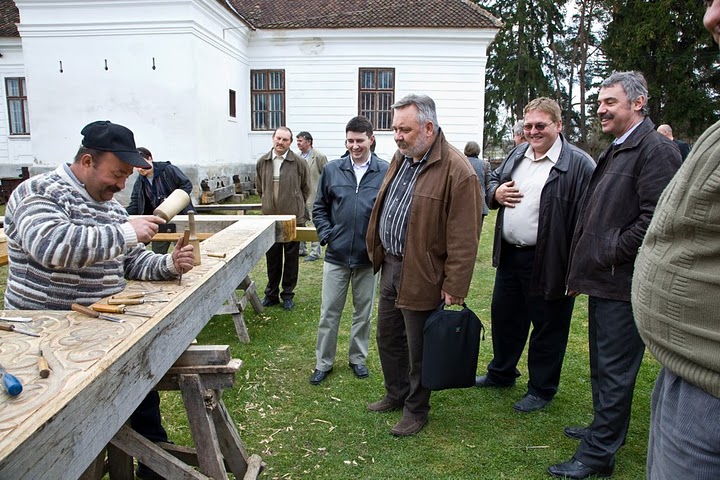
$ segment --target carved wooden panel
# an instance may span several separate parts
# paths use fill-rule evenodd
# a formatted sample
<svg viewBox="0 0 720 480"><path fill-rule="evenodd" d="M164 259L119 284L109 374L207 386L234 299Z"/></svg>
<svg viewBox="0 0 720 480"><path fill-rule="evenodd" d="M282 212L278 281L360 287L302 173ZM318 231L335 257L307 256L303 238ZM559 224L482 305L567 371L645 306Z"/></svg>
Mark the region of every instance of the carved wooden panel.
<svg viewBox="0 0 720 480"><path fill-rule="evenodd" d="M159 282L130 282L127 291L161 291L147 299L169 299L169 303L148 303L127 308L152 314L153 318L143 318L122 314L110 314L126 321L118 323L87 317L75 312L59 311L7 311L6 315L32 317L32 322L17 325L42 335L38 338L0 330L0 363L23 382L23 392L15 398L0 390L0 479L32 478L37 479L77 478L118 430L144 397L162 377L217 310L276 240L276 217L245 216L201 244L202 264L182 276L182 286L175 281ZM47 379L40 378L37 365L40 347L53 371ZM206 253L225 254L224 258L208 257Z"/></svg>

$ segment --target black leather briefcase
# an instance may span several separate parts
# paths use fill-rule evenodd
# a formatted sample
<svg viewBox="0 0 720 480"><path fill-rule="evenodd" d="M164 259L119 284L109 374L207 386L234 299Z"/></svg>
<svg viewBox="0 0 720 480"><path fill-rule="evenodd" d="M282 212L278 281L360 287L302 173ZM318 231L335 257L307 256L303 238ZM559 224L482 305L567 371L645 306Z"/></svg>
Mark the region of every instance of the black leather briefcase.
<svg viewBox="0 0 720 480"><path fill-rule="evenodd" d="M478 360L480 336L484 328L478 317L464 303L461 311L446 310L443 302L427 319L424 328L422 383L424 387L433 390L440 390L454 388L464 388L474 386Z"/></svg>

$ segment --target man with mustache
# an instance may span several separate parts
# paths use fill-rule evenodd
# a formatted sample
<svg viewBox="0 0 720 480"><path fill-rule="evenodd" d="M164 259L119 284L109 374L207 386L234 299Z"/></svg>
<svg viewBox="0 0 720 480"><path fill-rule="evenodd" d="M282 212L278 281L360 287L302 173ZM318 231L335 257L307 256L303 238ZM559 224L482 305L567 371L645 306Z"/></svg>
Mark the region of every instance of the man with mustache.
<svg viewBox="0 0 720 480"><path fill-rule="evenodd" d="M423 328L427 317L443 302L447 305L462 304L468 292L472 277L482 223L482 201L479 183L472 167L461 151L449 144L438 124L434 100L427 96L410 94L394 104L393 131L397 149L379 192L370 217L367 238L367 248L375 272L382 268L377 326L377 344L385 381L386 394L381 400L368 404L369 411L384 412L403 409L402 419L390 430L394 436L407 436L417 434L428 422L430 391L422 385Z"/></svg>
<svg viewBox="0 0 720 480"><path fill-rule="evenodd" d="M568 280L568 295L588 294L590 369L594 417L589 427L566 427L565 435L581 441L574 456L566 462L550 466L548 472L554 476L578 479L594 476L607 477L613 473L616 452L624 442L630 420L632 398L637 374L643 357L644 346L635 325L630 298L635 259L661 193L681 165L680 151L670 141L655 130L652 121L646 117L648 93L646 81L640 72L615 72L602 82L598 97L598 116L604 133L613 135L615 139L609 148L601 154L584 196L572 243Z"/></svg>
<svg viewBox="0 0 720 480"><path fill-rule="evenodd" d="M308 164L305 159L290 151L292 140L292 131L287 127L282 126L273 131L272 142L273 148L267 153L259 158L256 164L256 187L262 201L262 214L267 215L295 215L297 219L297 226L304 226L306 219L306 202L309 197L310 187L310 176ZM296 241L281 243L275 243L266 254L268 283L265 289L265 295L261 304L266 307L278 304L282 298L284 310L294 309L294 289L298 281L300 243Z"/></svg>
<svg viewBox="0 0 720 480"><path fill-rule="evenodd" d="M640 334L648 348L663 367L657 379L652 397L647 463L647 479L654 480L689 478L715 479L720 478L720 365L720 318L718 314L720 294L720 242L716 239L720 226L720 210L711 206L718 204L720 192L720 123L715 123L701 136L682 167L663 193L637 259L632 294L633 310ZM708 0L703 24L720 45L720 0Z"/></svg>
<svg viewBox="0 0 720 480"><path fill-rule="evenodd" d="M531 101L524 109L524 134L528 142L516 147L497 169L491 173L486 198L490 208L499 208L493 248L493 265L497 268L491 310L493 351L494 355L486 375L476 378L476 386L485 388L513 386L520 373L517 368L532 325L528 351L528 371L527 394L512 406L517 412L532 412L544 408L557 394L575 298L566 296L566 275L569 258L569 247L578 217L580 201L595 166L590 156L567 141L562 133L561 109L553 99L542 97Z"/></svg>
<svg viewBox="0 0 720 480"><path fill-rule="evenodd" d="M166 221L158 217L146 216L129 219L126 210L112 196L123 189L134 168L146 168L150 166L137 151L132 131L123 126L106 121L96 121L85 126L81 132L84 138L72 164L61 164L55 171L33 177L22 183L11 195L5 214L5 232L8 238L9 265L5 303L5 309L40 310L70 310L72 302L87 306L122 291L126 285L125 279L140 280L170 280L193 268L194 258L192 246L178 243L172 253L162 255L148 251L145 246ZM131 427L152 442L168 442L167 434L161 424L160 399L157 391L151 391L130 417ZM138 478L149 479L161 478L141 464L137 472Z"/></svg>

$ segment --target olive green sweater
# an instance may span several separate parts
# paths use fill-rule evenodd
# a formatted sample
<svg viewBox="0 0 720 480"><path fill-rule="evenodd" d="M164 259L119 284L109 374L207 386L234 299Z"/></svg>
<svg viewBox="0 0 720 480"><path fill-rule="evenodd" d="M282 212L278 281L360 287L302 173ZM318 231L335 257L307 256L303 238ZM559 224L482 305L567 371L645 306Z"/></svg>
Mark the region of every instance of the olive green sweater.
<svg viewBox="0 0 720 480"><path fill-rule="evenodd" d="M715 396L720 398L720 121L704 133L693 148L689 157L662 194L636 261L632 292L633 311L639 332L649 349L662 365L681 377Z"/></svg>

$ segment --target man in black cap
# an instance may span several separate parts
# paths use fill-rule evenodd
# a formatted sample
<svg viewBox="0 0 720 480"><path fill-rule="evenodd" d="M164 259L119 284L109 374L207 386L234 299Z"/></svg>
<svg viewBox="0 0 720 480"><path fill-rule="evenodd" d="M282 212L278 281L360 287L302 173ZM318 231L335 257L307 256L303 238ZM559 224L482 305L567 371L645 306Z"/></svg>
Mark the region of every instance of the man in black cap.
<svg viewBox="0 0 720 480"><path fill-rule="evenodd" d="M166 221L158 217L146 216L130 219L121 204L112 197L122 190L134 167L149 168L148 164L137 151L132 132L125 127L106 121L97 121L86 126L81 132L84 138L72 164L62 164L54 171L28 179L15 189L7 205L5 219L5 232L8 238L9 265L5 304L5 309L40 310L70 310L72 302L89 305L123 290L127 279L148 281L172 279L192 269L194 258L192 246L179 243L171 254L160 255L147 250L142 242L148 242ZM167 435L162 426L157 392L150 392L131 417L131 427L152 441L168 441ZM142 478L158 478L156 473L140 465L137 475Z"/></svg>

